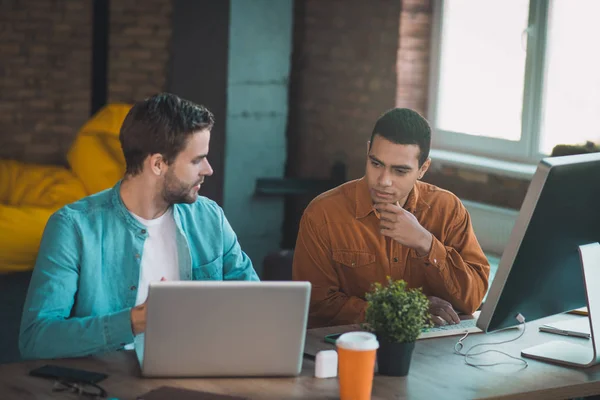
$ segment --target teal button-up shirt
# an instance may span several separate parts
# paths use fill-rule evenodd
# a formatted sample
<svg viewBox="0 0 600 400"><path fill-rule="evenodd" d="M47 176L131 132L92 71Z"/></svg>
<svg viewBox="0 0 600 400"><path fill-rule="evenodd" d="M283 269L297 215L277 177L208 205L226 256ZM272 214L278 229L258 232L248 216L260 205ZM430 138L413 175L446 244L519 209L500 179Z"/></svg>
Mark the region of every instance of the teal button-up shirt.
<svg viewBox="0 0 600 400"><path fill-rule="evenodd" d="M82 356L116 350L133 341L130 317L131 309L135 304L144 243L147 237L146 227L132 217L122 202L119 183L113 188L88 197L64 207L52 215L45 228L23 311L19 343L21 353L24 358L53 358ZM236 237L222 210L215 202L200 196L194 204L175 204L173 212L177 228L177 240L180 274L182 280L259 280L250 260L241 249Z"/></svg>

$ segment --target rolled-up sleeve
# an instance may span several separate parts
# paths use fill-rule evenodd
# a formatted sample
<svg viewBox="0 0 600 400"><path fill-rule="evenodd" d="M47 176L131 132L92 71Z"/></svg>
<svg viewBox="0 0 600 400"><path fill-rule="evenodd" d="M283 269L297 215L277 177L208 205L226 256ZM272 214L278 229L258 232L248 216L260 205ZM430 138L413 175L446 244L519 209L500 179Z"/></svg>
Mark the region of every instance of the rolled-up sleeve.
<svg viewBox="0 0 600 400"><path fill-rule="evenodd" d="M425 269L428 285L433 295L443 298L448 301L459 311L470 314L478 309L487 291L490 267L484 253L481 248L473 230L469 215L465 207L460 204L454 218L448 229L443 243L434 236L431 250L428 255L419 258L415 251L411 249L412 262L420 263L421 267Z"/></svg>

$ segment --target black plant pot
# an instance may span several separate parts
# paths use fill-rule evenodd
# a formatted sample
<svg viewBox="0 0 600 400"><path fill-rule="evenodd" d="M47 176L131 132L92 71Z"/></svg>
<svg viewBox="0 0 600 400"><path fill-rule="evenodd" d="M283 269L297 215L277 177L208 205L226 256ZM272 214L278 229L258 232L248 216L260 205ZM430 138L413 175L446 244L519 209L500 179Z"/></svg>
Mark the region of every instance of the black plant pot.
<svg viewBox="0 0 600 400"><path fill-rule="evenodd" d="M405 343L391 343L380 340L379 343L380 346L377 351L377 362L379 374L391 376L405 376L408 374L413 351L415 346L415 342Z"/></svg>

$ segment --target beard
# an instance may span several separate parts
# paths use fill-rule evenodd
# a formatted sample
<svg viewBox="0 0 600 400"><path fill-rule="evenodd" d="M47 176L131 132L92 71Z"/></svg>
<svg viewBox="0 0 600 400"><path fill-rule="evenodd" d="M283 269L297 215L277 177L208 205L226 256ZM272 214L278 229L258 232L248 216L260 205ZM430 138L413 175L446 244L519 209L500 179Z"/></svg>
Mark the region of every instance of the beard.
<svg viewBox="0 0 600 400"><path fill-rule="evenodd" d="M179 204L183 203L192 204L197 200L198 196L197 192L194 192L193 188L203 182L203 179L197 181L190 185L182 181L175 176L172 171L168 171L165 176L165 179L162 191L163 200L168 204Z"/></svg>

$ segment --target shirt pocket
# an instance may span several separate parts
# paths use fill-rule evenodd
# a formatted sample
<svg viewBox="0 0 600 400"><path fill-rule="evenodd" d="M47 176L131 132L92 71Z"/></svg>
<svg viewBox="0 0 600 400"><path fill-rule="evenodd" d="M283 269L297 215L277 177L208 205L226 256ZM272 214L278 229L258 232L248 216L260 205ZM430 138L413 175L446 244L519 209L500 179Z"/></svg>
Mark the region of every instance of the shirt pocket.
<svg viewBox="0 0 600 400"><path fill-rule="evenodd" d="M375 264L374 263L376 258L374 254L368 252L360 251L338 250L333 250L333 260L338 263L346 267L350 268L355 269Z"/></svg>
<svg viewBox="0 0 600 400"><path fill-rule="evenodd" d="M223 261L222 257L218 257L218 258L211 262L198 266L192 266L192 280L223 280Z"/></svg>

